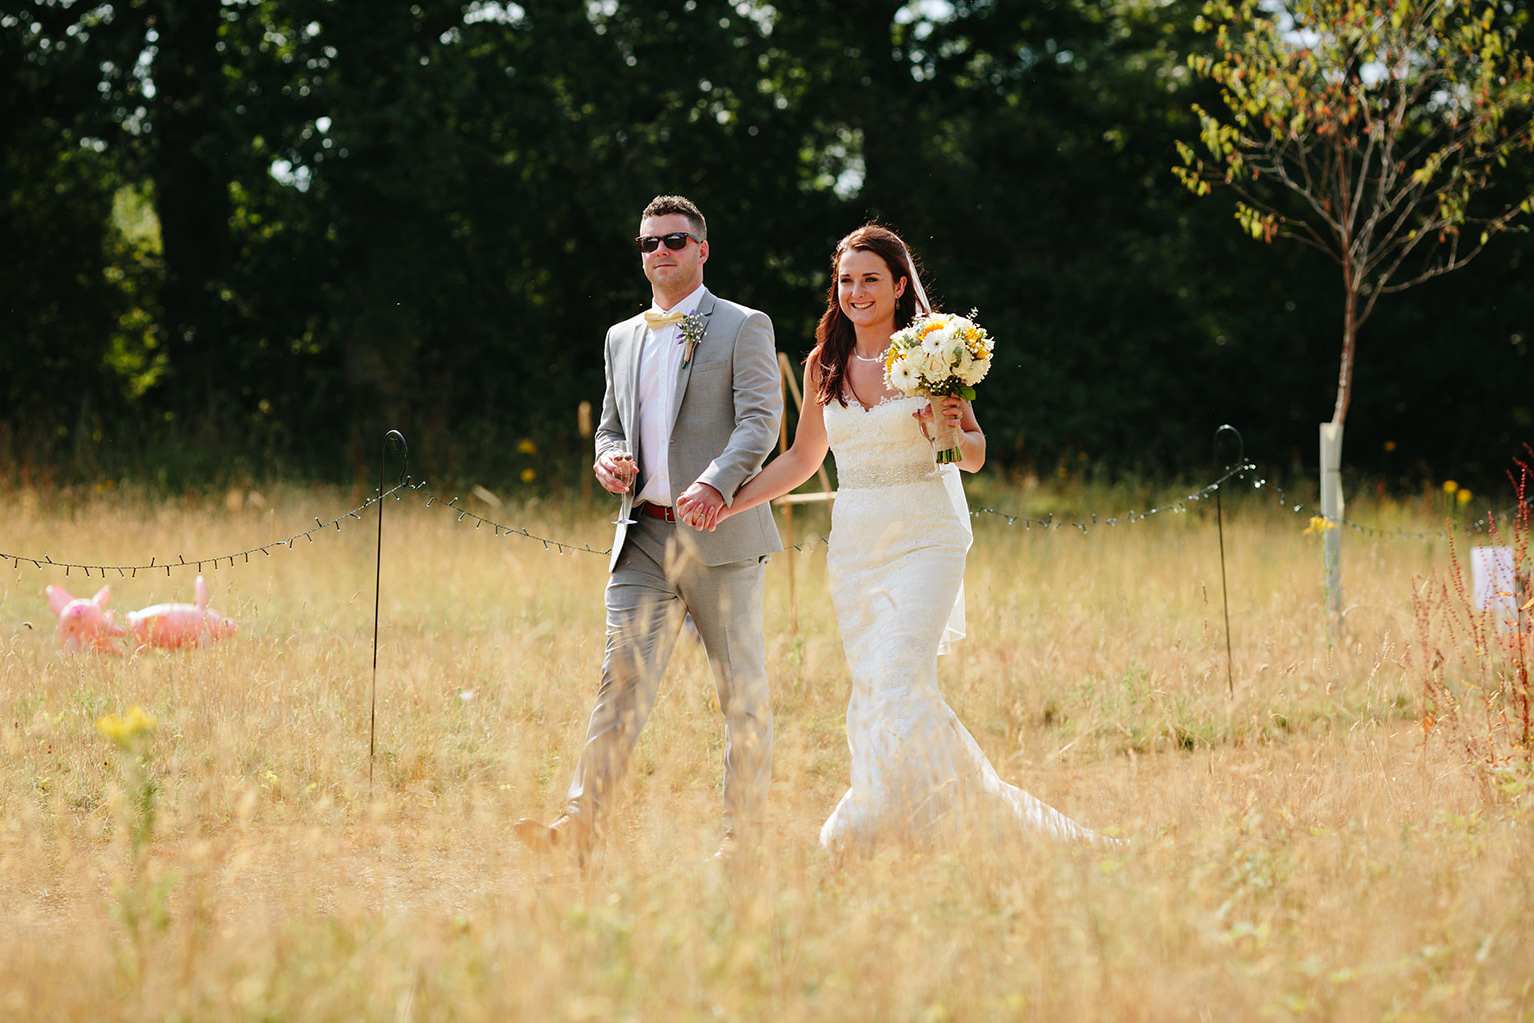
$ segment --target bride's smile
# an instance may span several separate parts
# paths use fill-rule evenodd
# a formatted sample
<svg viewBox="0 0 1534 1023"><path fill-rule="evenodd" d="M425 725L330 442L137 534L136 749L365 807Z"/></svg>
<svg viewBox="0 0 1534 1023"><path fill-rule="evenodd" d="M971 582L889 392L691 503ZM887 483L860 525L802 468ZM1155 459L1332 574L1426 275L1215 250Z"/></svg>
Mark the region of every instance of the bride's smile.
<svg viewBox="0 0 1534 1023"><path fill-rule="evenodd" d="M867 250L852 249L842 255L838 268L838 301L842 311L852 323L860 336L867 334L870 341L878 341L881 348L893 331L897 300L904 292L907 283L904 277L894 281L888 266L880 256Z"/></svg>

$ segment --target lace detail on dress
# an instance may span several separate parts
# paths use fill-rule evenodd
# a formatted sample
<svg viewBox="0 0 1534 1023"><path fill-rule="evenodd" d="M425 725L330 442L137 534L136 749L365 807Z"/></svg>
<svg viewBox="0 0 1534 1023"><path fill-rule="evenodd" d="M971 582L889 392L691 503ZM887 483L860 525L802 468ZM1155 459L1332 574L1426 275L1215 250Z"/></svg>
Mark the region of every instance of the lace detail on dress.
<svg viewBox="0 0 1534 1023"><path fill-rule="evenodd" d="M904 399L911 396L899 394L886 394L873 406L867 406L850 389L845 395L849 402L856 405L865 411L870 411Z"/></svg>
<svg viewBox="0 0 1534 1023"><path fill-rule="evenodd" d="M835 456L839 488L869 489L914 482L933 474L935 465L931 448L911 414L925 399L894 396L866 410L853 396L846 408L833 401L824 407L827 438Z"/></svg>

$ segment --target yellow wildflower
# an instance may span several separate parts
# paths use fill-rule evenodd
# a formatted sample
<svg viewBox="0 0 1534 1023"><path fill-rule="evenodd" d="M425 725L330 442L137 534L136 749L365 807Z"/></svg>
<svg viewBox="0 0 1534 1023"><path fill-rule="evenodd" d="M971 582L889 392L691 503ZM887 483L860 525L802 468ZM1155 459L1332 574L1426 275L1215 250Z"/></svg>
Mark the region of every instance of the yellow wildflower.
<svg viewBox="0 0 1534 1023"><path fill-rule="evenodd" d="M1330 530L1337 528L1336 523L1322 516L1313 516L1309 519L1309 523L1304 531L1303 535L1320 535Z"/></svg>
<svg viewBox="0 0 1534 1023"><path fill-rule="evenodd" d="M531 439L525 438L519 442L517 448L518 452L527 455L531 455L536 454L537 450L536 445Z"/></svg>
<svg viewBox="0 0 1534 1023"><path fill-rule="evenodd" d="M115 714L105 716L97 720L97 729L121 749L130 749L136 745L139 738L153 732L157 726L157 719L141 706L135 705L122 717Z"/></svg>
<svg viewBox="0 0 1534 1023"><path fill-rule="evenodd" d="M533 482L536 477L536 473L534 469L530 468L526 468L521 471L520 476L521 481L525 484Z"/></svg>
<svg viewBox="0 0 1534 1023"><path fill-rule="evenodd" d="M1454 494L1459 488L1459 486L1455 480L1446 480L1442 485L1443 492L1447 494Z"/></svg>

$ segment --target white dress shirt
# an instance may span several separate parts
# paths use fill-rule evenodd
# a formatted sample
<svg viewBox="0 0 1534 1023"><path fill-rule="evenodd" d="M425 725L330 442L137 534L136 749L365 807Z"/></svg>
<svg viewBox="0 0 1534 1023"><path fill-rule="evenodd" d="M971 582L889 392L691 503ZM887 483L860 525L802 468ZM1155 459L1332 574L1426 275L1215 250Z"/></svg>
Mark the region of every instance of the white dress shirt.
<svg viewBox="0 0 1534 1023"><path fill-rule="evenodd" d="M663 506L672 506L672 497L668 455L672 420L671 414L683 351L679 323L656 330L647 330L642 352L639 377L637 430L641 485L635 500ZM688 316L695 312L705 289L701 286L672 308Z"/></svg>

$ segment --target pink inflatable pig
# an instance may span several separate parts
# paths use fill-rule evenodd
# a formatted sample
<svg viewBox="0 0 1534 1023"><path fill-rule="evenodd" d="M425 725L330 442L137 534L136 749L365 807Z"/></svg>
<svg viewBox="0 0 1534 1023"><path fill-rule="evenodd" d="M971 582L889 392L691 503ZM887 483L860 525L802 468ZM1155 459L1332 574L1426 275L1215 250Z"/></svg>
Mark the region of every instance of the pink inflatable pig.
<svg viewBox="0 0 1534 1023"><path fill-rule="evenodd" d="M154 605L125 615L127 630L117 624L112 613L104 609L110 597L110 586L103 586L92 599L74 598L60 586L48 586L45 590L50 606L59 617L58 633L64 648L74 651L88 649L110 653L121 653L117 638L131 634L136 649L151 647L170 649L201 645L233 634L237 628L234 622L207 608L209 597L206 581L199 575L194 582L196 604L172 603Z"/></svg>
<svg viewBox="0 0 1534 1023"><path fill-rule="evenodd" d="M45 591L50 607L59 618L58 633L60 641L67 650L76 651L88 649L104 652L121 653L115 638L124 635L124 630L116 624L112 612L104 610L110 598L110 586L104 586L90 599L72 597L63 587L50 585Z"/></svg>
<svg viewBox="0 0 1534 1023"><path fill-rule="evenodd" d="M139 648L156 647L168 649L200 645L234 634L236 627L235 622L208 609L209 592L204 577L198 576L194 584L196 604L172 603L154 605L126 615L127 625Z"/></svg>

